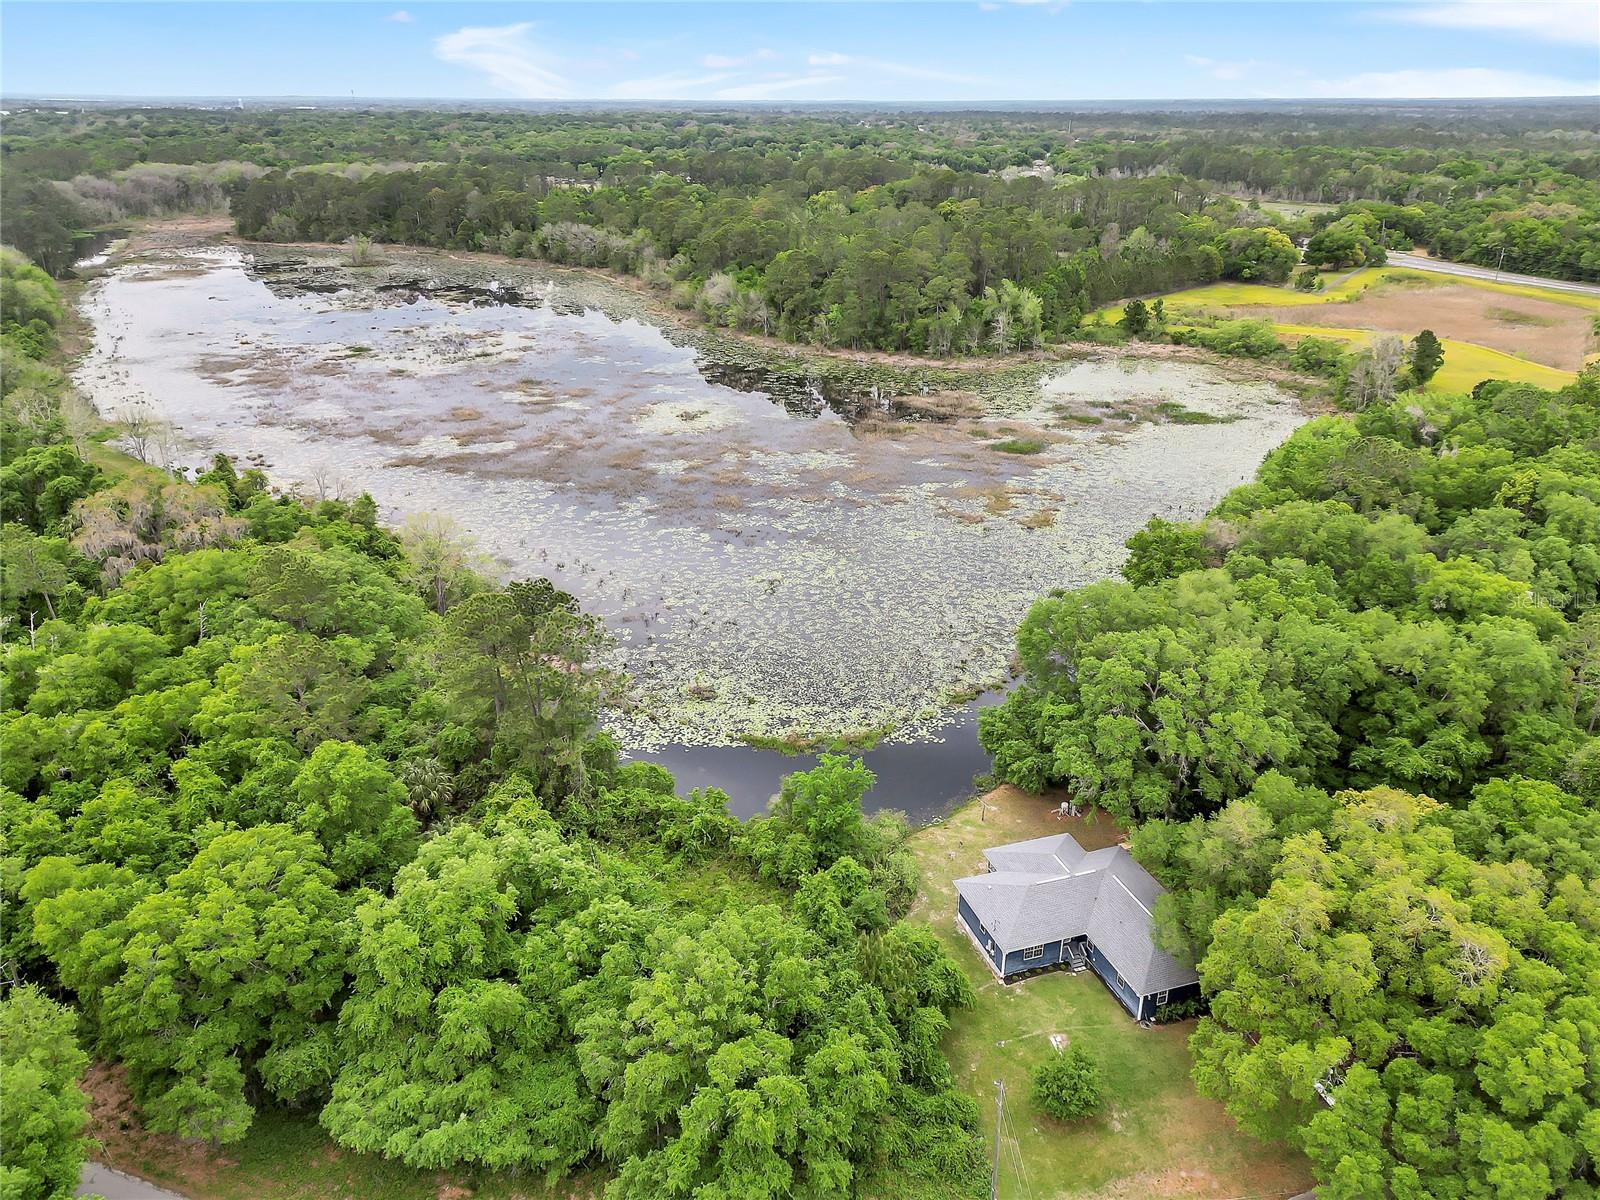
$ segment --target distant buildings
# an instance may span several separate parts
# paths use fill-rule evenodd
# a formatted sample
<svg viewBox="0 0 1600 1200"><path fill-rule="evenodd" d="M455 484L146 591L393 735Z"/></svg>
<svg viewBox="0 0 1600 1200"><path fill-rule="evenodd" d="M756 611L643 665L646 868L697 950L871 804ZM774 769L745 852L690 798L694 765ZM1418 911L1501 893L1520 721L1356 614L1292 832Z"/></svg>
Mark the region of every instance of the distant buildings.
<svg viewBox="0 0 1600 1200"><path fill-rule="evenodd" d="M956 880L959 919L998 977L1006 981L1037 969L1059 965L1093 968L1131 1015L1140 1020L1152 1019L1158 1008L1199 996L1197 974L1154 945L1152 919L1154 903L1165 890L1120 845L1087 852L1070 834L1063 833L984 850L990 872Z"/></svg>

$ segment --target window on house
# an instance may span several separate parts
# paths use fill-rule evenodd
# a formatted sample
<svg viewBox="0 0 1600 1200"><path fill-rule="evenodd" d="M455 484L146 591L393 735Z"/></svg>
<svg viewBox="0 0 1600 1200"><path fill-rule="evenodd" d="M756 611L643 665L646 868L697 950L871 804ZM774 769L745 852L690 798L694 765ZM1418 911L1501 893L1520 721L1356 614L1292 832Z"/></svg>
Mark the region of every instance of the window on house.
<svg viewBox="0 0 1600 1200"><path fill-rule="evenodd" d="M1042 945L1026 948L1023 952L1023 961L1030 961L1042 959L1045 947Z"/></svg>
<svg viewBox="0 0 1600 1200"><path fill-rule="evenodd" d="M1131 990L1131 989L1122 975L1118 972L1116 972L1116 980L1119 986Z"/></svg>
<svg viewBox="0 0 1600 1200"><path fill-rule="evenodd" d="M1167 1004L1169 999L1169 992L1165 990L1158 992L1155 996L1155 1001L1157 1008Z"/></svg>

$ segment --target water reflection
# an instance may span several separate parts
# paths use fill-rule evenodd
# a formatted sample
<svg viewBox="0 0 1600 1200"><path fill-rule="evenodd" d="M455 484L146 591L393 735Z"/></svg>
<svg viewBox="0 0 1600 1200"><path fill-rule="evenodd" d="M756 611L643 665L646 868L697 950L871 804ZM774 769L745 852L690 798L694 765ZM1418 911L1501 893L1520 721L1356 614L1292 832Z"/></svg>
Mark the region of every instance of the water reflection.
<svg viewBox="0 0 1600 1200"><path fill-rule="evenodd" d="M977 710L1002 702L1004 692L987 693L962 708L940 741L880 744L860 756L878 778L862 802L868 814L885 810L903 811L916 826L945 815L974 794L974 777L989 771L993 761L977 741ZM695 788L719 787L730 796L730 810L742 819L762 813L777 794L786 775L816 766L819 754L786 755L776 751L743 746L668 747L628 755L629 759L657 763L674 773L680 794Z"/></svg>

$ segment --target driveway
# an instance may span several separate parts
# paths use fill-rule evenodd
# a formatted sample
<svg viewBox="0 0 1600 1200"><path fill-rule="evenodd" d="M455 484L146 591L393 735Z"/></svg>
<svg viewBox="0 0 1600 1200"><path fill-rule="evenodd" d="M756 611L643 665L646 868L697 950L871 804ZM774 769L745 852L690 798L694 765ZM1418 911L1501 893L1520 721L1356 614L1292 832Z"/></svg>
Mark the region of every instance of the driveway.
<svg viewBox="0 0 1600 1200"><path fill-rule="evenodd" d="M1556 280L1507 272L1497 272L1493 269L1471 264L1453 262L1409 253L1390 251L1387 255L1387 265L1484 280L1538 287L1553 290L1600 297L1600 285L1562 280Z"/></svg>

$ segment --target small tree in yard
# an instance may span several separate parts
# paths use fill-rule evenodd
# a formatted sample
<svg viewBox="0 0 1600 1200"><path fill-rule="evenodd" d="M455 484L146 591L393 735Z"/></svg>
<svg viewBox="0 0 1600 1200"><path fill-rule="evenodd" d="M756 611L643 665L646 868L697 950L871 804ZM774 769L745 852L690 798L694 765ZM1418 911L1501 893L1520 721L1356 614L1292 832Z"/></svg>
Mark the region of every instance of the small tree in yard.
<svg viewBox="0 0 1600 1200"><path fill-rule="evenodd" d="M1101 1108L1103 1098L1103 1077L1099 1066L1089 1054L1079 1046L1072 1045L1065 1052L1052 1055L1035 1067L1032 1076L1032 1097L1034 1104L1050 1115L1063 1120L1073 1120L1085 1117Z"/></svg>
<svg viewBox="0 0 1600 1200"><path fill-rule="evenodd" d="M1419 387L1423 386L1438 372L1444 360L1444 352L1441 344L1433 331L1424 329L1414 340L1411 346L1410 361L1411 374L1415 385Z"/></svg>

